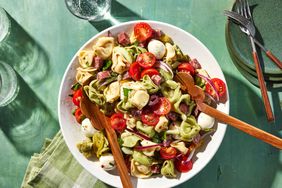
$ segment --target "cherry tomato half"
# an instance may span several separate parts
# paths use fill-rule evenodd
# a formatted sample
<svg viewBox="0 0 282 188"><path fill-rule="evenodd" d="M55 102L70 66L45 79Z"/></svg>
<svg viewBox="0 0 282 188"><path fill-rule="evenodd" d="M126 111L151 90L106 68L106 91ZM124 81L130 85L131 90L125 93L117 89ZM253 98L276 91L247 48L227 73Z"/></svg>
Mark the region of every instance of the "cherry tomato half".
<svg viewBox="0 0 282 188"><path fill-rule="evenodd" d="M191 74L193 76L195 74L195 70L193 66L189 63L182 63L178 65L178 71L181 72L187 72Z"/></svg>
<svg viewBox="0 0 282 188"><path fill-rule="evenodd" d="M143 42L145 41L152 36L153 32L153 30L150 25L144 22L139 22L141 23L137 23L134 27L134 34L136 38L139 42Z"/></svg>
<svg viewBox="0 0 282 188"><path fill-rule="evenodd" d="M82 88L79 89L75 91L74 92L72 99L73 103L77 106L80 106L80 101L83 93L82 92Z"/></svg>
<svg viewBox="0 0 282 188"><path fill-rule="evenodd" d="M161 158L167 160L172 159L176 156L177 152L177 150L173 147L162 147L160 150L160 154Z"/></svg>
<svg viewBox="0 0 282 188"><path fill-rule="evenodd" d="M156 69L152 68L148 68L150 69L146 69L141 72L141 77L142 79L145 75L149 75L149 77L152 77L154 75L159 75L159 73Z"/></svg>
<svg viewBox="0 0 282 188"><path fill-rule="evenodd" d="M141 76L141 66L136 62L135 62L131 64L129 69L129 73L130 77L136 81L140 80Z"/></svg>
<svg viewBox="0 0 282 188"><path fill-rule="evenodd" d="M126 128L126 121L123 117L123 114L121 113L115 113L117 114L113 114L110 119L111 127L115 130L121 132Z"/></svg>
<svg viewBox="0 0 282 188"><path fill-rule="evenodd" d="M150 126L154 126L158 124L157 123L159 122L159 116L153 113L148 110L143 110L141 116L141 121L145 124Z"/></svg>
<svg viewBox="0 0 282 188"><path fill-rule="evenodd" d="M162 116L160 115L165 115L169 113L171 109L171 104L169 100L165 97L161 97L159 100L158 104L155 105L157 106L153 109L155 109L154 112L156 114Z"/></svg>
<svg viewBox="0 0 282 188"><path fill-rule="evenodd" d="M139 54L136 59L136 63L137 61L141 67L146 68L150 68L154 65L156 61L156 57L154 56L155 55L149 52L144 52L146 53Z"/></svg>
<svg viewBox="0 0 282 188"><path fill-rule="evenodd" d="M219 97L219 101L224 102L226 99L226 87L225 83L220 79L218 78L214 78L210 80L212 81L214 85L216 90L217 90ZM206 87L205 91L213 97L215 97L215 92L211 86L209 85L211 84L207 84Z"/></svg>
<svg viewBox="0 0 282 188"><path fill-rule="evenodd" d="M187 172L191 170L193 166L193 164L192 160L187 161L188 156L186 155L180 155L182 156L177 156L174 161L174 162L176 169L180 172Z"/></svg>
<svg viewBox="0 0 282 188"><path fill-rule="evenodd" d="M80 125L85 117L82 113L80 108L79 107L75 110L74 115L76 120Z"/></svg>

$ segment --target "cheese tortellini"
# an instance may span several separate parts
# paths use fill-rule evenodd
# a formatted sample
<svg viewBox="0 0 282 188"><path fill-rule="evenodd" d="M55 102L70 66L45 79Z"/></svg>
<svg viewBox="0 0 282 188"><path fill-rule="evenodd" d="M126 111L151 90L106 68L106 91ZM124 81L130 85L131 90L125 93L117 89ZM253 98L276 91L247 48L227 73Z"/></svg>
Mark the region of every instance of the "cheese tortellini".
<svg viewBox="0 0 282 188"><path fill-rule="evenodd" d="M96 55L104 60L109 58L112 54L113 49L114 47L114 38L112 37L99 37L95 45L92 47L94 52Z"/></svg>
<svg viewBox="0 0 282 188"><path fill-rule="evenodd" d="M133 60L130 54L125 48L117 46L113 48L112 59L112 63L113 61L112 68L111 66L112 71L120 74L124 73L127 69L128 70L130 65L133 61Z"/></svg>

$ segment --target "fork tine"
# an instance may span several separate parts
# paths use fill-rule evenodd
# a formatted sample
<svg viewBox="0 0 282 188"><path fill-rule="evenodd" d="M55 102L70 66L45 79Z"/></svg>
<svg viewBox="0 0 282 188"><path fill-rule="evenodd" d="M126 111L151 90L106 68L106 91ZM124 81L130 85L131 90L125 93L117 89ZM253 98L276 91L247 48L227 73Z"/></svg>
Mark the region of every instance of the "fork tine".
<svg viewBox="0 0 282 188"><path fill-rule="evenodd" d="M249 5L248 0L246 0L247 11L250 19L252 19L252 15L250 10L250 6Z"/></svg>

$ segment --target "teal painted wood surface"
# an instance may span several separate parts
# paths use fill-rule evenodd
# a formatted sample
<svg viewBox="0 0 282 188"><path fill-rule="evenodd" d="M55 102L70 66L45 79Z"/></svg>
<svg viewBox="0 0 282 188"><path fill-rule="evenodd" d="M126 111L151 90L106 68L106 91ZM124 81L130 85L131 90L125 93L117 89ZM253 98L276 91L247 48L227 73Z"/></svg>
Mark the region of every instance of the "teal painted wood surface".
<svg viewBox="0 0 282 188"><path fill-rule="evenodd" d="M271 124L267 123L262 105L259 89L252 85L241 75L233 64L226 47L225 40L225 27L226 19L223 15L223 10L232 8L233 0L176 0L140 0L136 1L121 0L113 2L112 14L120 22L131 20L140 19L156 20L170 23L191 33L203 42L215 56L225 74L230 92L230 114L276 135L282 136L282 117L281 113L282 103L282 91L278 89L273 89L270 95L276 118L276 122ZM94 24L77 18L68 12L63 1L8 0L0 0L0 6L6 9L9 14L47 51L50 61L50 75L40 87L33 89L57 119L57 98L60 82L64 72L71 58L84 42L101 30L107 27L111 23L103 22ZM206 187L210 188L225 187L250 187L263 188L267 187L278 188L282 186L282 152L232 128L228 128L223 143L210 163L196 177L177 187ZM20 187L30 156L23 155L16 150L4 133L0 130L0 187Z"/></svg>

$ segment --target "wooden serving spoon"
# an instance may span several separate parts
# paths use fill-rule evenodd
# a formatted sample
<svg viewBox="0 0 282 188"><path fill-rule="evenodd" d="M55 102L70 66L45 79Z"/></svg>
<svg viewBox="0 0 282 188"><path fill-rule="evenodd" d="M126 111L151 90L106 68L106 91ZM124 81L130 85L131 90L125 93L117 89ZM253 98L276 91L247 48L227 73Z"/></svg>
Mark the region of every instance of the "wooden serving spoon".
<svg viewBox="0 0 282 188"><path fill-rule="evenodd" d="M88 97L86 96L84 92L83 91L83 95L81 99L80 105L82 113L90 120L93 127L98 130L102 130L105 129L107 136L111 149L113 155L119 172L122 184L124 188L131 188L133 187L126 165L117 140L117 136L115 132L112 127L111 127L109 118L107 117L100 111L98 106L90 101Z"/></svg>
<svg viewBox="0 0 282 188"><path fill-rule="evenodd" d="M262 130L255 127L234 117L228 115L208 105L203 102L205 97L204 91L200 88L199 87L194 85L194 81L193 77L189 74L182 72L180 72L176 74L175 79L177 82L180 82L191 96L193 100L195 100L200 111L215 118L221 122L226 123L246 133L267 143L279 149L282 149L282 139Z"/></svg>

